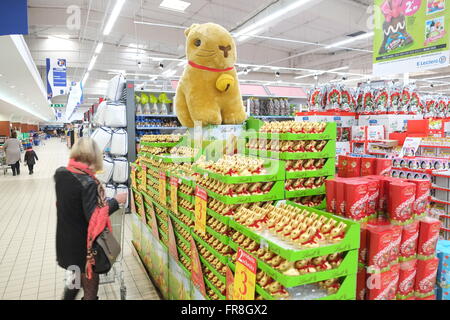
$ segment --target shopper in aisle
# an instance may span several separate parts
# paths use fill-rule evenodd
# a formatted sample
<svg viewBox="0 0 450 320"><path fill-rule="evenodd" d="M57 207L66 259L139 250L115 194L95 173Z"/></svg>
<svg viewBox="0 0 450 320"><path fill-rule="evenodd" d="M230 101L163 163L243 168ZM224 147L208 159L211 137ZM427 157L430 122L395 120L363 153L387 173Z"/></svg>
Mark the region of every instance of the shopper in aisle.
<svg viewBox="0 0 450 320"><path fill-rule="evenodd" d="M21 151L20 146L21 142L17 139L17 134L14 130L11 134L11 138L6 141L3 147L6 153L6 164L11 166L13 172L13 176L20 175L20 157Z"/></svg>
<svg viewBox="0 0 450 320"><path fill-rule="evenodd" d="M35 152L32 148L31 145L27 150L24 157L24 161L26 165L27 165L29 170L29 174L31 175L35 172L33 170L36 162L34 161L39 160Z"/></svg>
<svg viewBox="0 0 450 320"><path fill-rule="evenodd" d="M67 270L70 277L70 283L81 283L84 293L84 300L94 300L98 299L97 295L99 283L99 275L87 273L90 269L86 266L88 250L87 246L88 230L91 217L94 213L98 218L101 211L99 205L104 198L104 189L95 176L95 172L103 169L103 159L101 151L92 138L81 138L72 148L68 166L57 169L54 177L56 190L57 209L56 253L58 265ZM119 194L114 198L106 200L109 215L118 210L120 204L124 204L127 199L127 193ZM64 300L74 300L79 292L79 287L66 286L63 297ZM102 221L106 226L110 224L108 215Z"/></svg>

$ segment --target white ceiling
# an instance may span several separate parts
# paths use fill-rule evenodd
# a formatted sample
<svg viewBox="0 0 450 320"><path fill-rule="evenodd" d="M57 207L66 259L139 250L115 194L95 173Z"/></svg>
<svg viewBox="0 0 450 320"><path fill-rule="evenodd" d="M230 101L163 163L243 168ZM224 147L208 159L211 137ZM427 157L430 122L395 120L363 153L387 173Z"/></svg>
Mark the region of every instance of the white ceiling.
<svg viewBox="0 0 450 320"><path fill-rule="evenodd" d="M101 32L116 0L29 0L29 35L25 37L37 66L43 71L46 57L67 58L69 70L68 74L69 80L80 81L85 73L98 41L104 41L104 47L85 86L87 97L103 96L107 80L112 77L112 73L122 69L128 73L151 74L160 74L158 67L159 62L151 61L149 57L183 58L185 38L181 29L136 24L137 21L188 27L193 23L215 22L234 32L239 31L241 27L273 10L276 6L292 0L188 0L193 4L183 13L167 10L159 7L161 0L127 0L116 23L109 36L103 37ZM313 45L298 43L300 41L328 44L347 39L349 34L362 31L367 33L370 22L370 7L374 0L316 0L303 7L266 26L259 36L282 38L298 42L277 41L272 39L252 38L238 45L238 62L244 64L256 64L322 70L328 70L348 66L347 72L356 74L348 77L360 80L361 76L355 75L370 75L372 71L372 61L371 56L372 38L367 39L348 45L352 48L366 50L362 51L345 50L336 48L331 50ZM66 24L69 17L67 8L74 5L81 9L81 24L79 29L69 30ZM316 83L313 77L294 80L295 76L307 75L313 73L297 71L282 71L281 80L309 84ZM240 79L268 80L275 81L274 72L267 69L242 75ZM319 83L342 78L343 74L324 74L319 77ZM448 69L425 73L434 76L448 73ZM48 39L49 36L69 35L71 39ZM176 67L178 63L165 61L165 69ZM129 44L138 44L142 49L131 48ZM182 67L177 67L177 76L181 75ZM138 68L137 61L142 62L142 69ZM426 74L414 76L420 79Z"/></svg>

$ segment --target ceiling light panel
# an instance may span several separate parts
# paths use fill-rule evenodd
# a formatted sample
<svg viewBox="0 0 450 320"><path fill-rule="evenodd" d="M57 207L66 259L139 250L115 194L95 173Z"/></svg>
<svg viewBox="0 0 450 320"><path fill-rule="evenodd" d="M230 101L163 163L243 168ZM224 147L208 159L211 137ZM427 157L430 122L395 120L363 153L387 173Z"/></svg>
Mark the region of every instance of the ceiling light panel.
<svg viewBox="0 0 450 320"><path fill-rule="evenodd" d="M163 0L160 5L160 7L164 9L176 11L180 12L184 12L191 4L190 2L178 0Z"/></svg>
<svg viewBox="0 0 450 320"><path fill-rule="evenodd" d="M110 15L106 25L103 32L103 35L109 35L120 13L125 2L125 0L116 0L116 1L115 5Z"/></svg>

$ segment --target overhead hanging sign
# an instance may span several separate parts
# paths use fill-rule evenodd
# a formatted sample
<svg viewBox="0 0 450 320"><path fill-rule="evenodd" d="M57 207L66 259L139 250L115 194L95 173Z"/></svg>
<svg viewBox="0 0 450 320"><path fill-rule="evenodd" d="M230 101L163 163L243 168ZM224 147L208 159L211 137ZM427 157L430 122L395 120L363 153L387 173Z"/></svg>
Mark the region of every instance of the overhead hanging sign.
<svg viewBox="0 0 450 320"><path fill-rule="evenodd" d="M67 101L66 112L66 117L69 122L74 118L74 114L76 109L81 103L83 98L82 87L81 82L73 82L69 92L68 103Z"/></svg>
<svg viewBox="0 0 450 320"><path fill-rule="evenodd" d="M27 0L15 0L13 1L0 1L0 36L7 35L24 34L28 34L28 25L27 4Z"/></svg>
<svg viewBox="0 0 450 320"><path fill-rule="evenodd" d="M450 58L449 39L448 29L450 24L449 2L444 0L429 1L419 0L374 0L375 5L374 20L374 36L373 73L377 76L402 73L420 72L425 70L448 67Z"/></svg>
<svg viewBox="0 0 450 320"><path fill-rule="evenodd" d="M47 58L46 61L47 83L47 89L48 99L61 95L67 94L67 70L66 59L55 59Z"/></svg>

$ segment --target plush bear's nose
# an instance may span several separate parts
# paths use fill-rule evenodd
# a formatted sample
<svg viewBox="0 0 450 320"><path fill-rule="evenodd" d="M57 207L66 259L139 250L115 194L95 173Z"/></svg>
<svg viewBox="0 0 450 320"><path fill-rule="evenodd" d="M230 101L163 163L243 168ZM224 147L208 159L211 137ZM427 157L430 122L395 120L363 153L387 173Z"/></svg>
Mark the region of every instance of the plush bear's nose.
<svg viewBox="0 0 450 320"><path fill-rule="evenodd" d="M231 46L229 44L228 46L224 47L226 46L219 46L219 49L224 52L224 57L227 58L228 56L228 52L231 50Z"/></svg>

